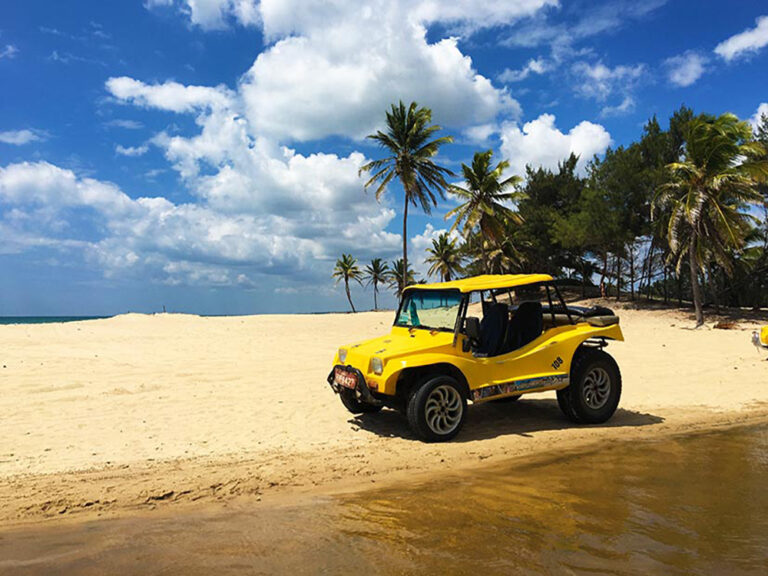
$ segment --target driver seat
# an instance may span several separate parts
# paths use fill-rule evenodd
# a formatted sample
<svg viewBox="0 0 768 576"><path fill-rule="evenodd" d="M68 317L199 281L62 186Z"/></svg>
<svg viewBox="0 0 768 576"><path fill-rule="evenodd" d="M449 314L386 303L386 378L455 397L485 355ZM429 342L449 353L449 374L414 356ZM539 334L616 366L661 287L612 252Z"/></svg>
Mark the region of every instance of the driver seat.
<svg viewBox="0 0 768 576"><path fill-rule="evenodd" d="M488 357L497 355L500 352L505 336L508 318L508 308L506 304L502 303L492 303L485 307L484 314L480 324L480 344L473 350L473 354L477 357Z"/></svg>

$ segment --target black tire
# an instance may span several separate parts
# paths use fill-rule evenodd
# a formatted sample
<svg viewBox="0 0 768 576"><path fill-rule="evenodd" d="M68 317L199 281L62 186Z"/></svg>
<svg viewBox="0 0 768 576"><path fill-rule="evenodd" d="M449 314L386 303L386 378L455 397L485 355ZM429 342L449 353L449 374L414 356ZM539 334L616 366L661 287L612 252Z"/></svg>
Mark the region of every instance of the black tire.
<svg viewBox="0 0 768 576"><path fill-rule="evenodd" d="M354 414L374 413L378 412L382 409L382 405L375 405L366 403L359 400L355 397L354 391L345 389L341 389L339 394L342 404L346 407L348 411Z"/></svg>
<svg viewBox="0 0 768 576"><path fill-rule="evenodd" d="M576 423L597 424L606 422L615 412L618 406L621 394L621 376L619 368L614 359L602 350L583 348L577 352L572 365L569 386L557 392L558 404L565 415Z"/></svg>
<svg viewBox="0 0 768 576"><path fill-rule="evenodd" d="M406 411L409 425L418 438L427 442L442 442L450 440L456 436L462 427L466 418L467 406L465 391L458 381L452 377L444 375L437 375L426 379L414 388L408 400Z"/></svg>

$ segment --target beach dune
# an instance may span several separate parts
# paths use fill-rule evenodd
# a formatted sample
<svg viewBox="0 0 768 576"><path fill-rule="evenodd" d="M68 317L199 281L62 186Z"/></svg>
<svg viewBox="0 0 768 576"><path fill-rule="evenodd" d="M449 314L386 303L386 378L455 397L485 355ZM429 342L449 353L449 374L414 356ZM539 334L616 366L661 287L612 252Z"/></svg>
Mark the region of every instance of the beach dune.
<svg viewBox="0 0 768 576"><path fill-rule="evenodd" d="M607 425L586 427L571 425L559 412L552 393L530 396L515 404L488 404L471 407L465 428L453 443L437 445L415 441L402 417L391 410L357 419L346 411L325 382L336 346L388 332L393 312L315 315L274 315L208 318L186 315L125 315L109 319L59 324L1 326L0 335L0 525L5 527L28 521L124 514L161 507L246 499L255 500L360 488L409 476L476 466L484 462L584 447L622 439L633 440L768 418L768 364L749 342L755 323L743 322L734 330L692 329L691 319L677 311L621 310L621 321L627 342L609 345L622 370L624 389L619 411Z"/></svg>

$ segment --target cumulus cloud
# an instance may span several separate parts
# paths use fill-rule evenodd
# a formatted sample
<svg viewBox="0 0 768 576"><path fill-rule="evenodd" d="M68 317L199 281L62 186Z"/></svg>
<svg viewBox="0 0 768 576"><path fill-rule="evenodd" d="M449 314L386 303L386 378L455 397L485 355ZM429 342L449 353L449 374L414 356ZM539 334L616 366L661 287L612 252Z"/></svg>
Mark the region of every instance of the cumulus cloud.
<svg viewBox="0 0 768 576"><path fill-rule="evenodd" d="M309 2L298 8L294 1L262 2L264 29L268 36L286 36L260 55L242 81L240 87L248 120L256 132L276 138L305 141L332 135L361 138L380 126L383 109L400 99L413 100L431 108L438 123L458 127L487 123L502 113L513 116L519 115L519 105L506 90L494 87L490 80L477 73L470 58L459 50L456 38L446 38L429 44L422 21L432 12L419 3L414 7L382 0L359 2L339 0L333 3ZM523 5L540 3L512 2L519 14ZM459 12L451 11L458 19Z"/></svg>
<svg viewBox="0 0 768 576"><path fill-rule="evenodd" d="M207 30L218 30L226 28L233 22L243 26L253 26L259 24L259 9L257 0L145 0L144 6L148 9L176 6L189 20L193 24Z"/></svg>
<svg viewBox="0 0 768 576"><path fill-rule="evenodd" d="M581 122L567 133L561 132L555 125L555 115L543 114L535 120L525 123L521 129L516 123L505 123L502 127L501 136L502 142L501 151L503 156L510 161L512 172L524 176L526 165L553 169L572 153L579 156L578 168L583 171L586 165L594 155L603 153L612 142L610 134L603 126L586 121Z"/></svg>
<svg viewBox="0 0 768 576"><path fill-rule="evenodd" d="M21 130L4 131L0 132L0 142L12 145L23 145L34 142L45 140L47 136L45 132L38 130L23 129Z"/></svg>
<svg viewBox="0 0 768 576"><path fill-rule="evenodd" d="M761 16L756 19L756 26L733 36L718 44L715 49L714 52L727 61L731 61L740 57L757 52L768 44L768 16Z"/></svg>
<svg viewBox="0 0 768 576"><path fill-rule="evenodd" d="M707 57L692 51L688 51L683 54L668 58L664 63L669 81L674 85L680 87L686 87L695 83L706 71Z"/></svg>
<svg viewBox="0 0 768 576"><path fill-rule="evenodd" d="M12 164L0 169L0 197L8 207L0 216L0 235L27 239L37 229L36 241L79 249L108 275L132 275L168 283L253 286L261 279L282 287L326 279L337 254L351 251L362 261L376 256L390 259L399 253L400 235L387 231L396 215L388 196L380 203L364 192L358 171L366 161L364 154L300 153L290 145L295 141L316 141L335 135L357 139L379 127L384 109L393 101L413 99L433 110L435 122L487 139L502 120L515 122L521 110L510 94L476 71L470 58L461 52L457 38L428 39L427 26L440 22L442 29L472 30L525 17L554 2L550 0L495 0L481 4L464 1L447 4L430 1L341 0L304 2L263 0L257 17L270 43L241 78L230 86L194 86L171 81L149 82L126 76L109 78L104 85L114 104L190 116L196 125L191 131L168 130L157 133L139 147L116 146L117 154L140 155L151 145L160 150L192 198L182 205L164 198L130 197L117 187L47 163ZM148 0L147 6L182 6L193 23L204 27L255 22L246 10L255 3L233 0L216 2ZM578 140L584 130L582 124L563 137ZM82 221L91 222L85 231L78 227ZM74 215L78 230L67 224ZM51 224L41 229L41 217Z"/></svg>
<svg viewBox="0 0 768 576"><path fill-rule="evenodd" d="M345 242L354 242L361 257L376 252L395 253L399 244L399 236L380 232L395 213L370 201L368 209L335 213L311 207L294 218L255 211L236 213L221 212L206 204L175 204L164 198L131 198L112 183L77 176L74 172L45 162L24 162L0 168L0 198L6 208L0 220L0 235L5 243L80 249L87 258L102 268L107 276L134 276L173 284L242 285L249 274L311 277L316 271L316 264L331 260ZM77 229L70 228L66 221L75 213L80 223ZM304 220L314 215L315 223Z"/></svg>
<svg viewBox="0 0 768 576"><path fill-rule="evenodd" d="M174 82L167 82L160 84L147 84L129 77L114 77L107 80L106 88L117 99L144 107L180 113L185 113L207 108L218 109L229 107L232 102L232 93L225 87L189 86Z"/></svg>

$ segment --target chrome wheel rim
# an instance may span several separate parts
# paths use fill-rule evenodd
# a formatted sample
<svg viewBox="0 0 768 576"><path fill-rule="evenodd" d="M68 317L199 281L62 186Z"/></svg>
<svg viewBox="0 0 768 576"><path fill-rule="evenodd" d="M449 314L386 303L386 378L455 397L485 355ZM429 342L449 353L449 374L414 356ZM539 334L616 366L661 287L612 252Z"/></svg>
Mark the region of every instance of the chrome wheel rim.
<svg viewBox="0 0 768 576"><path fill-rule="evenodd" d="M454 431L460 423L463 412L463 405L461 397L459 393L454 387L447 385L440 385L431 392L428 397L425 406L425 415L427 424L432 431L437 434L442 435L448 434Z"/></svg>
<svg viewBox="0 0 768 576"><path fill-rule="evenodd" d="M609 398L611 389L611 383L609 374L604 368L598 367L594 367L588 373L585 378L583 386L583 395L585 403L589 408L597 410L605 406Z"/></svg>

